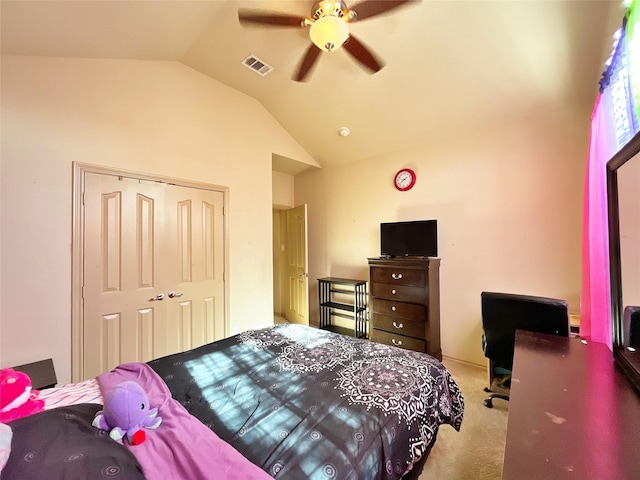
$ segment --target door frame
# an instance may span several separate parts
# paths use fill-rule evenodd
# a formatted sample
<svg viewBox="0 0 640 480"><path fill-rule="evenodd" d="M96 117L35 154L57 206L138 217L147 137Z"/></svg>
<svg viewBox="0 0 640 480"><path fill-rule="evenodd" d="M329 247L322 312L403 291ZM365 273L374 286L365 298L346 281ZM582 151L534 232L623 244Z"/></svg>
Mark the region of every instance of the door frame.
<svg viewBox="0 0 640 480"><path fill-rule="evenodd" d="M124 177L147 181L171 184L184 187L223 192L224 212L228 211L229 188L222 186L151 174L137 172L121 169L78 162L73 162L73 172L72 191L73 200L72 209L72 229L71 316L71 374L72 382L79 382L81 378L80 372L84 353L83 348L83 280L84 246L83 235L85 225L83 211L83 187L85 183L85 175L89 173ZM223 257L224 285L224 333L225 337L229 336L230 329L229 322L229 307L230 297L227 272L229 263L229 240L228 215L224 214L223 223L223 245L224 253Z"/></svg>
<svg viewBox="0 0 640 480"><path fill-rule="evenodd" d="M282 213L286 209L273 206L272 211L273 256L274 308L274 316L285 317L284 307L283 309L284 301L283 282L282 277L284 258L282 249L284 248L284 234L282 224Z"/></svg>
<svg viewBox="0 0 640 480"><path fill-rule="evenodd" d="M291 247L288 242L287 229L287 211L294 209L300 206L292 207L282 207L273 205L272 210L272 235L274 244L273 246L274 310L274 317L277 313L285 319L287 316L287 306L289 298L284 280L287 268L286 261L287 253ZM308 214L308 207L305 209L306 215L305 221L306 225L305 243L307 270L309 269ZM307 286L306 290L307 304L307 310L306 315L307 321L307 325L311 324L310 311L310 306L309 272L307 271ZM276 312L276 305L281 305L283 312Z"/></svg>

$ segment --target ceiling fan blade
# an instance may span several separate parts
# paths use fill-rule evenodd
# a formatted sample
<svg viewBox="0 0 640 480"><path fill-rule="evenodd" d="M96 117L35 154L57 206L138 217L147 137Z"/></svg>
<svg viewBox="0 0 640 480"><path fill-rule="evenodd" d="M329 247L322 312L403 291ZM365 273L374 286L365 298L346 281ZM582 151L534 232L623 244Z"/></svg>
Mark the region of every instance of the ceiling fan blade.
<svg viewBox="0 0 640 480"><path fill-rule="evenodd" d="M306 78L315 64L321 51L321 50L312 43L309 46L299 65L299 68L294 80L299 82L303 82Z"/></svg>
<svg viewBox="0 0 640 480"><path fill-rule="evenodd" d="M376 73L384 67L384 63L373 55L373 53L351 34L347 41L343 44L343 48L355 58L359 62L373 73Z"/></svg>
<svg viewBox="0 0 640 480"><path fill-rule="evenodd" d="M348 10L357 14L351 21L359 21L383 14L402 6L406 5L410 3L414 3L420 0L365 0L356 4Z"/></svg>
<svg viewBox="0 0 640 480"><path fill-rule="evenodd" d="M242 9L238 11L238 17L241 24L283 27L305 27L305 17L302 17L293 15L260 11Z"/></svg>

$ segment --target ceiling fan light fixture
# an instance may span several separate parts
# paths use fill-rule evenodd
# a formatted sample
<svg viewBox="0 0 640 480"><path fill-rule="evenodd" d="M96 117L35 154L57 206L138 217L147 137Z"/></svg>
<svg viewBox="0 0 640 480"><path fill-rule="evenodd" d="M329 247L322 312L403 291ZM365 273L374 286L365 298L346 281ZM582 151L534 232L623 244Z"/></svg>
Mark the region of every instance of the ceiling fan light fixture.
<svg viewBox="0 0 640 480"><path fill-rule="evenodd" d="M320 18L314 22L311 26L309 33L312 42L321 50L330 52L340 47L346 41L349 36L349 29L347 25L341 18L332 15L328 15Z"/></svg>

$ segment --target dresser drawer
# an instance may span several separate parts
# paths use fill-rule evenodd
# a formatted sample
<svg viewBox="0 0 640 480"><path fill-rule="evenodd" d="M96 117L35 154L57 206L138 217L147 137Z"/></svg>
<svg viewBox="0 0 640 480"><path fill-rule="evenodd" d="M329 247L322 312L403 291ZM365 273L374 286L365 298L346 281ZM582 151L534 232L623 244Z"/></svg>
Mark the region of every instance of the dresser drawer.
<svg viewBox="0 0 640 480"><path fill-rule="evenodd" d="M372 328L386 331L391 333L425 339L425 322L421 321L416 321L411 319L401 318L375 313L374 312L372 320Z"/></svg>
<svg viewBox="0 0 640 480"><path fill-rule="evenodd" d="M394 285L379 283L372 283L371 288L371 292L372 296L390 300L395 300L404 302L421 303L423 304L427 302L427 293L425 287L414 286Z"/></svg>
<svg viewBox="0 0 640 480"><path fill-rule="evenodd" d="M400 318L406 318L411 319L417 322L423 322L427 320L426 309L424 305L399 302L397 301L387 300L376 298L372 298L372 309L374 313L392 316Z"/></svg>
<svg viewBox="0 0 640 480"><path fill-rule="evenodd" d="M415 351L426 352L426 342L423 340L413 338L401 335L390 333L375 329L372 329L371 341L384 344L391 345Z"/></svg>
<svg viewBox="0 0 640 480"><path fill-rule="evenodd" d="M370 271L371 283L383 283L395 285L406 285L423 286L427 284L427 271L424 269L414 269L399 267L371 267Z"/></svg>

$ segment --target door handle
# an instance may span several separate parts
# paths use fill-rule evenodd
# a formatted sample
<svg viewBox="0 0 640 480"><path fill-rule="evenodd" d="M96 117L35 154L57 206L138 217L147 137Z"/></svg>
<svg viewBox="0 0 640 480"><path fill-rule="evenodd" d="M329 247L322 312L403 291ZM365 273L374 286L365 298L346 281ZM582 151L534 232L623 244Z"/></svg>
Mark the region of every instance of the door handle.
<svg viewBox="0 0 640 480"><path fill-rule="evenodd" d="M149 301L160 301L164 299L165 295L163 293L159 293L154 297L150 298Z"/></svg>
<svg viewBox="0 0 640 480"><path fill-rule="evenodd" d="M180 293L178 293L174 291L170 291L168 295L170 297L168 298L180 297L184 294Z"/></svg>

